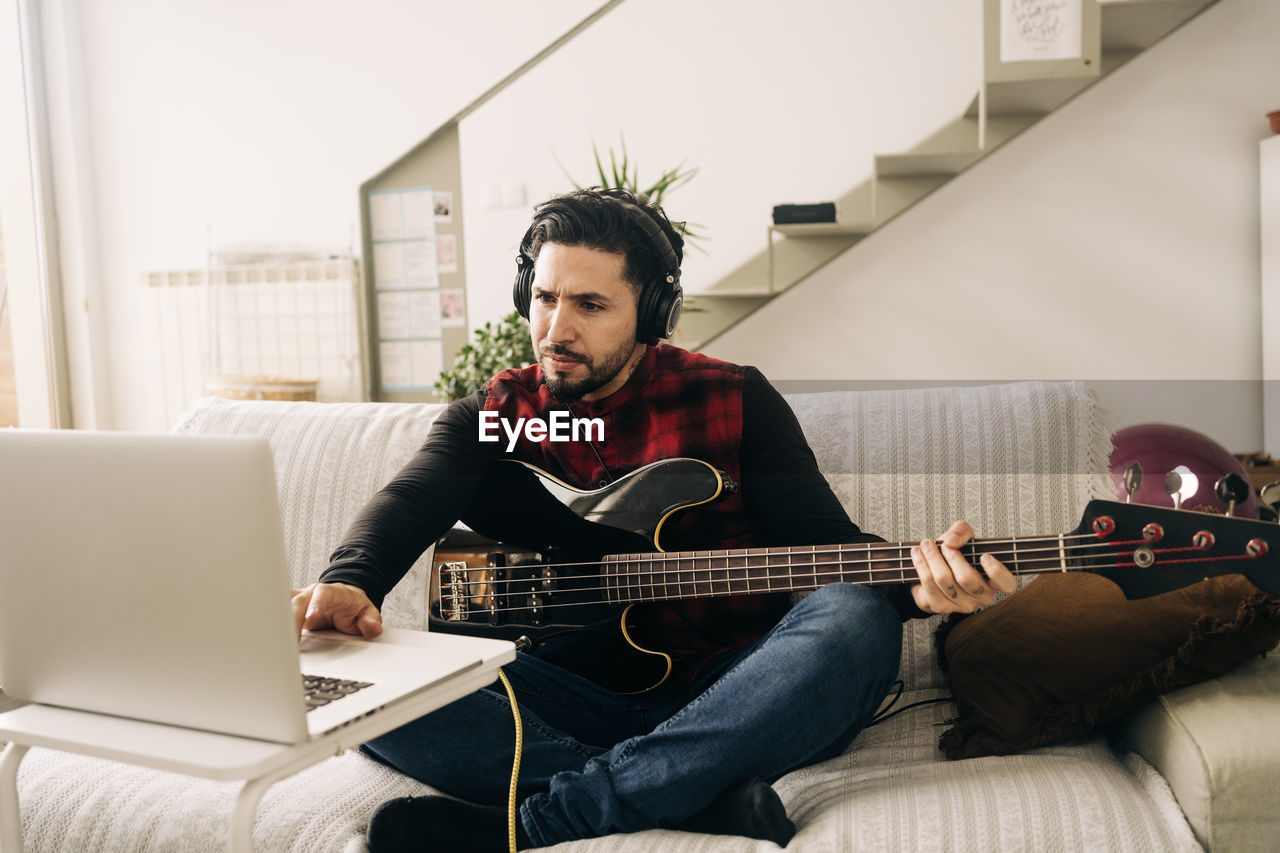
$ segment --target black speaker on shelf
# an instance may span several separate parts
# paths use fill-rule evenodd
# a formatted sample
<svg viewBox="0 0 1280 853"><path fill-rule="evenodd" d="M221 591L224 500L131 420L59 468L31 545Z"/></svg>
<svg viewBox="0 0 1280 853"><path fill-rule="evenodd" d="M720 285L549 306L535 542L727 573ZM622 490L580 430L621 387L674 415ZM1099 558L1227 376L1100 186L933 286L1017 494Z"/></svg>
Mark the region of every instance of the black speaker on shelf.
<svg viewBox="0 0 1280 853"><path fill-rule="evenodd" d="M836 205L832 202L806 204L786 204L773 206L773 221L775 225L822 223L834 223L836 219Z"/></svg>

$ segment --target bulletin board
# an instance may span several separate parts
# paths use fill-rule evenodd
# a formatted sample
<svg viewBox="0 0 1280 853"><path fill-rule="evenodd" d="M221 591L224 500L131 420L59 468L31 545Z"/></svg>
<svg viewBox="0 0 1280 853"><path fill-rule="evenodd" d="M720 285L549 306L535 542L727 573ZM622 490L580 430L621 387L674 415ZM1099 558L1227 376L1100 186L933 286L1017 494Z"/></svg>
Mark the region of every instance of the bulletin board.
<svg viewBox="0 0 1280 853"><path fill-rule="evenodd" d="M468 340L460 203L460 167L458 162L456 125L440 130L361 187L362 243L365 261L362 267L369 372L368 383L373 400L424 401L439 399L435 387L442 370L451 369L458 349Z"/></svg>
<svg viewBox="0 0 1280 853"><path fill-rule="evenodd" d="M435 224L435 190L429 186L373 191L370 196L370 220L372 232L375 303L375 334L380 366L380 390L387 392L418 392L431 391L444 365L443 357L440 255Z"/></svg>

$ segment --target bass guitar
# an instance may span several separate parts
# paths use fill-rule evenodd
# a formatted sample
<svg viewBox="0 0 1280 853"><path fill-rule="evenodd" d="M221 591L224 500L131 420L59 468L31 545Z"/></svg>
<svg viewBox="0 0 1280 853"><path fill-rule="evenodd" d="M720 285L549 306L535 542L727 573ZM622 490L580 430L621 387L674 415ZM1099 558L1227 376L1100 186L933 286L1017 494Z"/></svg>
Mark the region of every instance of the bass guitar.
<svg viewBox="0 0 1280 853"><path fill-rule="evenodd" d="M577 490L533 466L515 462L500 463L501 477L490 493L512 497L508 506L494 509L476 530L506 543L501 517L537 519L518 532L519 547L464 533L449 535L438 544L431 582L430 628L439 631L499 637L561 650L551 658L618 692L644 692L663 684L718 648L715 640L700 648L681 641L664 648L684 601L803 592L834 582L880 585L910 584L918 579L909 554L914 543L869 543L664 552L663 529L676 513L716 501L736 488L721 471L696 459L674 459L652 464L597 490ZM1280 595L1280 574L1275 570L1280 526L1260 521L1105 500L1089 501L1075 530L1045 535L974 539L960 550L974 566L982 553L992 553L1016 575L1086 570L1109 578L1131 599L1151 596L1222 574L1240 573L1271 595ZM652 618L664 608L676 608L676 619Z"/></svg>

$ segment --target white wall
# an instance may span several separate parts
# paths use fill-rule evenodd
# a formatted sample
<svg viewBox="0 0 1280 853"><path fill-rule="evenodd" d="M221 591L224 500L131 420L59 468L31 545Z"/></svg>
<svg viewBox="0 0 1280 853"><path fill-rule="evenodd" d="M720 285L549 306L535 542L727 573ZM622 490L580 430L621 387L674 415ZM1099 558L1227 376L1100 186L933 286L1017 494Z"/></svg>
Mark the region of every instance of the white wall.
<svg viewBox="0 0 1280 853"><path fill-rule="evenodd" d="M1000 380L1030 378L1107 379L1098 386L1123 423L1168 420L1204 430L1235 452L1261 449L1258 140L1268 134L1264 113L1280 107L1279 5L1272 0L1223 0L1191 23L970 171L717 341L710 354L759 366L774 379Z"/></svg>
<svg viewBox="0 0 1280 853"><path fill-rule="evenodd" d="M714 345L712 354L758 364L778 379L980 380L1033 377L1254 380L1259 377L1256 150L1264 112L1275 107L1277 4L1259 0L1222 0L1201 22L1143 57ZM346 248L356 221L356 188L597 5L583 0L533 6L504 0L405 2L163 0L61 1L76 25L85 106L64 125L80 142L90 261L107 369L99 426L165 429L154 318L144 309L141 271L203 265L209 242L296 242ZM471 326L508 312L512 249L527 222L527 209L487 210L477 203L486 187L523 183L529 205L566 187L552 151L577 175L589 176L591 139L608 146L622 132L647 174L685 160L702 173L668 203L672 214L704 225L709 254L690 253L684 281L695 292L762 250L771 205L836 197L868 176L873 153L902 151L961 112L979 84L981 3L926 0L894 3L811 0L783 5L721 1L627 0L540 68L465 120L462 130ZM1245 433L1220 439L1235 449L1254 449L1257 417L1245 411ZM1163 394L1151 392L1140 412L1156 411ZM1192 399L1184 423L1206 407Z"/></svg>
<svg viewBox="0 0 1280 853"><path fill-rule="evenodd" d="M904 0L890 4L873 0L805 0L785 4L733 0L628 0L528 75L461 123L463 183L471 201L465 215L469 316L473 326L509 313L515 247L528 224L530 205L572 187L554 159L557 155L578 183L595 183L591 141L605 150L625 136L629 153L639 161L642 182L682 162L700 169L698 176L670 196L666 206L671 217L696 222L709 237L704 252L688 252L681 282L694 294L765 249L772 207L777 203L832 200L869 177L874 153L902 151L962 113L977 91L981 74L981 3L976 0ZM486 188L512 183L525 185L528 205L515 209L485 209Z"/></svg>
<svg viewBox="0 0 1280 853"><path fill-rule="evenodd" d="M108 370L99 380L98 426L166 429L157 329L138 278L144 270L203 266L209 241L296 243L347 248L357 219L356 188L495 82L598 6L597 0L571 0L533 5L508 0L346 3L335 0L115 0L49 0L66 8L70 45L78 44L84 107L65 122L63 134L80 139L80 197L88 207L89 283L67 285L73 293L102 293L94 308ZM980 3L948 0L759 2L627 0L537 71L463 122L470 326L508 313L512 250L527 222L529 208L493 211L474 203L487 185L524 184L529 205L567 187L551 151L586 179L592 138L607 146L623 132L647 174L685 160L703 171L673 198L672 215L700 222L711 237L707 256L692 254L684 280L693 291L762 250L772 204L832 198L867 177L874 152L905 148L962 110L976 89L980 65ZM89 382L93 371L82 366L76 381Z"/></svg>
<svg viewBox="0 0 1280 853"><path fill-rule="evenodd" d="M600 4L594 0L566 0L538 5L500 0L421 0L370 0L357 4L335 0L111 0L63 0L64 17L79 43L83 108L60 126L60 132L79 141L85 166L60 162L58 176L88 184L79 195L93 208L83 218L94 224L89 291L102 294L95 304L109 368L96 425L132 429L167 429L160 391L157 330L139 278L146 269L203 268L209 244L245 242L305 244L344 250L358 243L357 187Z"/></svg>

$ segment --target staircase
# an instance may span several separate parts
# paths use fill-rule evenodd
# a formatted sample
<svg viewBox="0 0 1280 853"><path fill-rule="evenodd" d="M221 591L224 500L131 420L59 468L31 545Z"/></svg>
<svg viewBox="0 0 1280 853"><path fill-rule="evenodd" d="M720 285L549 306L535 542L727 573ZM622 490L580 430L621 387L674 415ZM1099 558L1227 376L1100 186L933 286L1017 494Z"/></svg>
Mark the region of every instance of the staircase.
<svg viewBox="0 0 1280 853"><path fill-rule="evenodd" d="M700 311L684 314L678 344L698 350L841 254L849 250L982 159L1194 17L1216 0L1085 0L1083 12L1083 56L1075 59L1001 63L999 34L1000 0L984 0L984 82L961 115L907 152L875 156L871 178L836 198L837 222L767 227L767 249L710 287L690 295Z"/></svg>

